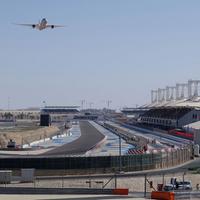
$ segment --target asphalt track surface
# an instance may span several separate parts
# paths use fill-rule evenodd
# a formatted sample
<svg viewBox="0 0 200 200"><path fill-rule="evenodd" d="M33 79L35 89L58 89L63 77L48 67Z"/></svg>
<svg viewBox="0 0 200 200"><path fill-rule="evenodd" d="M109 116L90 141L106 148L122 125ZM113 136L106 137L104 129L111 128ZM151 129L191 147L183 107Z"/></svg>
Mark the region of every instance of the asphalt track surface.
<svg viewBox="0 0 200 200"><path fill-rule="evenodd" d="M68 155L83 154L94 147L105 138L105 136L87 121L80 121L79 123L80 125L81 135L77 140L73 141L70 143L68 143L54 149L39 155Z"/></svg>

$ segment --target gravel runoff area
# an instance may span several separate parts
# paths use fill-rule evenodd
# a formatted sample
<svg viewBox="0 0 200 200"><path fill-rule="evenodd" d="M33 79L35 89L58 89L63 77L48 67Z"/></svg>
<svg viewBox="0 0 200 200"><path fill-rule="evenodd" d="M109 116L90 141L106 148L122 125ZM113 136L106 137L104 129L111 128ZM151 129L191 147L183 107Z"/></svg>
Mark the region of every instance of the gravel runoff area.
<svg viewBox="0 0 200 200"><path fill-rule="evenodd" d="M80 121L79 123L80 125L81 135L77 140L73 141L70 143L66 144L54 149L47 152L41 155L67 155L72 154L70 155L79 154L83 154L87 152L87 151L91 149L105 138L105 136L87 121Z"/></svg>

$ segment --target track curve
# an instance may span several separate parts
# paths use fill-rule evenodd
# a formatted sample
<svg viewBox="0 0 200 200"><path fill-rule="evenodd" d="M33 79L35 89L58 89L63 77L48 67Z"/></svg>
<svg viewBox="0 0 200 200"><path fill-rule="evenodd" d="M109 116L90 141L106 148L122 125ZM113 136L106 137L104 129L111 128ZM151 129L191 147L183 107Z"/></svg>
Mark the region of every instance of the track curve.
<svg viewBox="0 0 200 200"><path fill-rule="evenodd" d="M79 123L80 125L81 135L77 140L70 142L72 143L65 144L57 148L44 153L39 155L67 155L72 154L70 155L79 154L83 154L87 152L87 151L91 149L97 144L105 138L105 136L87 121L80 121Z"/></svg>

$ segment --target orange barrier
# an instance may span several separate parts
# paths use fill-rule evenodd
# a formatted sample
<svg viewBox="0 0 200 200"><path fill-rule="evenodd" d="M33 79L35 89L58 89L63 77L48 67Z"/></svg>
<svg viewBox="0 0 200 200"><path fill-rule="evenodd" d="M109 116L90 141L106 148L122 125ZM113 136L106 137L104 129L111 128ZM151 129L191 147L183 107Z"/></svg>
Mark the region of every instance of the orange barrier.
<svg viewBox="0 0 200 200"><path fill-rule="evenodd" d="M174 192L168 192L156 191L152 191L151 194L151 199L164 200L175 200L175 197Z"/></svg>
<svg viewBox="0 0 200 200"><path fill-rule="evenodd" d="M129 191L129 189L123 188L117 188L112 190L112 194L119 195L128 195Z"/></svg>

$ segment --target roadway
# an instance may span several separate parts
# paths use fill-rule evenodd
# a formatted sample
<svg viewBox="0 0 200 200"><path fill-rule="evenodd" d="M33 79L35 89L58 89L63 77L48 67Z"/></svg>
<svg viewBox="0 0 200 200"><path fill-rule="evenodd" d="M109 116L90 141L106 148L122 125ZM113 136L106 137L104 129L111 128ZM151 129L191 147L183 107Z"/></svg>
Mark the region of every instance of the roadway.
<svg viewBox="0 0 200 200"><path fill-rule="evenodd" d="M77 155L83 154L90 150L105 138L105 136L87 121L80 121L79 123L80 125L81 135L78 139L73 141L70 143L65 144L52 150L46 152L40 155L70 155L79 154Z"/></svg>
<svg viewBox="0 0 200 200"><path fill-rule="evenodd" d="M182 147L190 144L191 142L191 141L181 138L163 133L140 128L129 125L125 126L112 122L108 121L110 122L105 122L107 123L119 130L119 134L121 129L123 131L130 137L134 137L135 136L146 139L146 141L149 141L148 146L149 149L159 149L171 147L173 144L174 148L182 148ZM157 141L155 143L151 142L153 141Z"/></svg>

